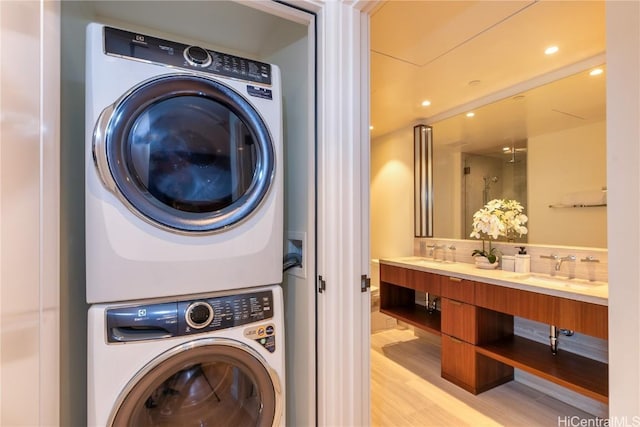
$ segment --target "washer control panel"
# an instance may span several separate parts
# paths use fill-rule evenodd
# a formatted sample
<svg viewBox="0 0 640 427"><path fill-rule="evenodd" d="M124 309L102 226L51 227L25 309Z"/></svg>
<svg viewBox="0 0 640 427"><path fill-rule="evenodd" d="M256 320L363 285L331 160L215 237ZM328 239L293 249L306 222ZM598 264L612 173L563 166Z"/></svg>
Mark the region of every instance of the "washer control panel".
<svg viewBox="0 0 640 427"><path fill-rule="evenodd" d="M189 46L184 50L184 54L185 58L190 65L197 67L208 67L212 62L212 58L208 51L198 46Z"/></svg>
<svg viewBox="0 0 640 427"><path fill-rule="evenodd" d="M127 306L106 309L107 342L114 343L158 339L202 333L225 329L270 319L274 316L273 311L273 295L271 291L258 292L181 301Z"/></svg>
<svg viewBox="0 0 640 427"><path fill-rule="evenodd" d="M214 313L212 306L207 301L198 301L189 305L186 310L185 316L185 320L188 326L194 329L201 329L207 327L213 321Z"/></svg>
<svg viewBox="0 0 640 427"><path fill-rule="evenodd" d="M187 69L196 70L232 78L268 85L272 84L272 73L270 64L215 51L196 46L179 43L141 34L104 26L104 52L109 55Z"/></svg>

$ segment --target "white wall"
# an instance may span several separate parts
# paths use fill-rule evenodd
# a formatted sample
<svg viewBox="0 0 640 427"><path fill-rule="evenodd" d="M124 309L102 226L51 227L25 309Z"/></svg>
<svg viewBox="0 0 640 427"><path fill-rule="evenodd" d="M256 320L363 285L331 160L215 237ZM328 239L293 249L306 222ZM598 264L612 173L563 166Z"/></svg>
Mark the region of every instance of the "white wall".
<svg viewBox="0 0 640 427"><path fill-rule="evenodd" d="M14 426L57 425L59 411L59 364L58 245L58 115L58 47L57 4L53 2L42 4L38 2L2 1L0 5L1 80L0 87L0 232L0 425ZM45 63L53 68L44 68Z"/></svg>
<svg viewBox="0 0 640 427"><path fill-rule="evenodd" d="M87 417L86 408L87 377L86 368L87 342L87 310L85 286L85 270L84 163L84 102L85 60L84 56L85 46L84 33L86 24L89 19L87 6L80 2L63 2L61 8L61 46L60 50L61 62L61 79L62 95L60 99L61 117L61 135L60 152L61 170L60 213L61 217L60 224L62 238L60 248L60 285L61 325L60 338L61 352L60 375L66 379L60 386L60 425L79 425L86 424Z"/></svg>
<svg viewBox="0 0 640 427"><path fill-rule="evenodd" d="M296 42L278 50L274 54L264 57L265 61L279 64L284 82L283 89L285 159L285 238L303 239L303 267L291 269L284 277L283 287L285 299L286 338L287 382L287 425L314 425L316 417L315 375L316 369L315 358L316 352L315 335L309 332L315 330L315 306L315 208L315 183L313 178L315 173L314 126L314 109L305 107L315 105L314 83L311 78L314 70L314 41L307 38L307 27L301 25L299 38ZM287 240L285 240L285 252L287 252Z"/></svg>
<svg viewBox="0 0 640 427"><path fill-rule="evenodd" d="M413 171L413 127L408 127L404 129L400 129L390 134L371 140L371 182L370 187L371 207L371 258L377 258L413 255L414 218L413 211L414 204L413 199L414 178Z"/></svg>
<svg viewBox="0 0 640 427"><path fill-rule="evenodd" d="M597 123L530 138L528 142L528 214L533 220L528 223L529 233L529 241L551 245L566 245L569 241L572 246L607 247L607 207L583 208L549 208L549 205L561 203L570 193L595 191L596 196L602 195L600 190L607 185L606 167L602 167L606 158L606 122ZM575 200L586 200L573 196Z"/></svg>
<svg viewBox="0 0 640 427"><path fill-rule="evenodd" d="M371 257L375 259L386 257L411 255L413 251L414 221L414 202L413 198L414 184L413 166L414 156L413 127L409 124L406 128L398 129L388 134L371 139L371 179L370 186L371 208ZM461 216L462 212L462 172L461 153L446 147L439 147L434 143L433 149L434 213L434 237L462 238Z"/></svg>
<svg viewBox="0 0 640 427"><path fill-rule="evenodd" d="M609 271L609 368L610 416L617 417L640 416L640 309L640 269L638 261L640 257L640 176L640 74L640 2L608 1L607 6L607 136ZM629 423L634 419L626 418Z"/></svg>

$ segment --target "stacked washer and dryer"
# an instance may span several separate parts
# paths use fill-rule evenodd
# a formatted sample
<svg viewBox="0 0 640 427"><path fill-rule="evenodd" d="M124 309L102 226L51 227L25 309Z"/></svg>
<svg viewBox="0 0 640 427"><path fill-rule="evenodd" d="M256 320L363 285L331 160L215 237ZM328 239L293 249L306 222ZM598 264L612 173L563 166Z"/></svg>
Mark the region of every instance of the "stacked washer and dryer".
<svg viewBox="0 0 640 427"><path fill-rule="evenodd" d="M285 381L283 299L281 290L283 237L282 113L280 75L277 66L181 43L93 23L87 26L86 135L86 243L88 322L88 425L110 426L284 425L284 391Z"/></svg>

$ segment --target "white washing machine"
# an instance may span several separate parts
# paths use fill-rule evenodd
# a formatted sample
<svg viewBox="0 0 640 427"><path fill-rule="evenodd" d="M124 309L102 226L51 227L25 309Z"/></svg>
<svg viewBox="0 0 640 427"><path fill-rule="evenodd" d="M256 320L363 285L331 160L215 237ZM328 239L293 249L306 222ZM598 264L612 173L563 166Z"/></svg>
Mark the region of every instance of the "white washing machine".
<svg viewBox="0 0 640 427"><path fill-rule="evenodd" d="M280 283L282 278L283 232L282 112L280 74L277 66L181 43L92 23L87 28L86 97L86 226L87 302L94 303L183 295Z"/></svg>
<svg viewBox="0 0 640 427"><path fill-rule="evenodd" d="M282 292L278 285L176 300L157 299L128 304L98 304L90 307L88 321L88 426L202 426L206 425L245 426L285 426L285 395L284 330Z"/></svg>

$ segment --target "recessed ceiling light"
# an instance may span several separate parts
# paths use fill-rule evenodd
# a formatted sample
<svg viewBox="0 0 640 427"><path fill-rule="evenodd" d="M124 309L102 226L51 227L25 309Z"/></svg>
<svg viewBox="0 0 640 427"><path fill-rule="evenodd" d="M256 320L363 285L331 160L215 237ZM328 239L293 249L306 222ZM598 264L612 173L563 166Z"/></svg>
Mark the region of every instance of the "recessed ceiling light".
<svg viewBox="0 0 640 427"><path fill-rule="evenodd" d="M424 100L421 104L423 107L427 107L431 105L431 102L429 100Z"/></svg>
<svg viewBox="0 0 640 427"><path fill-rule="evenodd" d="M373 130L374 128L371 124L369 127L369 130Z"/></svg>
<svg viewBox="0 0 640 427"><path fill-rule="evenodd" d="M551 55L557 53L559 49L558 46L551 46L545 49L545 54L547 55Z"/></svg>
<svg viewBox="0 0 640 427"><path fill-rule="evenodd" d="M470 117L474 117L475 115L475 113L473 112L469 112L465 115L470 118Z"/></svg>
<svg viewBox="0 0 640 427"><path fill-rule="evenodd" d="M603 73L603 69L599 68L595 68L589 73L591 76L595 76L599 75Z"/></svg>

